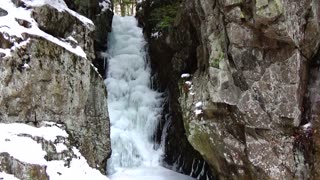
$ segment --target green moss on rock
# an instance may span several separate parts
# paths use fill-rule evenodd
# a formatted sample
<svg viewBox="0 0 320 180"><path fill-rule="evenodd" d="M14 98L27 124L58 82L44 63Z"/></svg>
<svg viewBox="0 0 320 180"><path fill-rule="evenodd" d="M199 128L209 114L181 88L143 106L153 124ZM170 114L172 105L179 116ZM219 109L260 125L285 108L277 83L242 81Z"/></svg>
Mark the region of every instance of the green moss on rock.
<svg viewBox="0 0 320 180"><path fill-rule="evenodd" d="M221 62L224 58L224 53L222 52L220 52L217 58L211 59L209 63L210 63L210 66L215 68L219 68L220 61Z"/></svg>
<svg viewBox="0 0 320 180"><path fill-rule="evenodd" d="M269 2L264 0L260 0L256 2L257 14L258 15L262 17L269 18L274 18L282 14L283 12L282 3L278 0L269 1Z"/></svg>

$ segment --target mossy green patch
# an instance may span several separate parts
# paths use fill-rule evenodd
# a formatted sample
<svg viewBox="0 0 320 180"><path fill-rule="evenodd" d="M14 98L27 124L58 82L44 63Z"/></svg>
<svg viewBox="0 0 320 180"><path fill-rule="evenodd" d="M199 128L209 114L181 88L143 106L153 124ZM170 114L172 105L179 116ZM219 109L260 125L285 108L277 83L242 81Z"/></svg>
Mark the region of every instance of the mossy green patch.
<svg viewBox="0 0 320 180"><path fill-rule="evenodd" d="M194 147L199 150L201 154L209 154L212 152L212 148L209 146L211 145L210 138L210 134L204 130L203 129L202 125L194 123L193 124L191 127L192 128L190 131L191 134L188 137L189 140Z"/></svg>
<svg viewBox="0 0 320 180"><path fill-rule="evenodd" d="M218 54L217 58L212 58L210 61L210 66L215 68L219 68L220 61L221 62L224 58L224 53L223 52L219 52L219 56Z"/></svg>
<svg viewBox="0 0 320 180"><path fill-rule="evenodd" d="M33 167L32 165L28 172L29 178L33 180L34 179L41 180L45 180L49 179L45 171L39 166L34 165Z"/></svg>
<svg viewBox="0 0 320 180"><path fill-rule="evenodd" d="M215 165L215 167L219 167L219 164L214 152L218 152L216 151L220 148L219 144L215 144L214 139L212 139L216 136L208 126L208 124L203 123L196 121L192 121L194 122L191 122L189 127L192 128L189 130L191 134L188 135L188 139L189 141L196 150L209 162Z"/></svg>
<svg viewBox="0 0 320 180"><path fill-rule="evenodd" d="M150 22L155 25L153 31L153 32L164 31L169 31L172 26L176 16L179 10L181 2L179 1L178 1L171 3L158 6L153 9L150 14Z"/></svg>
<svg viewBox="0 0 320 180"><path fill-rule="evenodd" d="M283 13L283 6L281 2L279 1L281 0L274 0L277 6L280 13Z"/></svg>
<svg viewBox="0 0 320 180"><path fill-rule="evenodd" d="M266 6L262 6L258 8L258 6L256 5L258 10L257 11L257 15L268 18L273 18L278 16L283 13L283 7L282 3L278 0L272 0L274 1L269 1L267 5Z"/></svg>

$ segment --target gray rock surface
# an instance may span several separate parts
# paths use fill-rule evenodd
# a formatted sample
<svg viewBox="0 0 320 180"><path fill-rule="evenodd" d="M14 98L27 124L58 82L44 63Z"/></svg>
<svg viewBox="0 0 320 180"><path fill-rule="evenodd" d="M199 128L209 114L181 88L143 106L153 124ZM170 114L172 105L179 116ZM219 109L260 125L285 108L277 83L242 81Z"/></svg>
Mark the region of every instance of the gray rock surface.
<svg viewBox="0 0 320 180"><path fill-rule="evenodd" d="M307 179L316 171L318 164L313 162L309 156L314 150L309 146L314 142L303 128L311 119L305 116L311 107L304 97L308 97L308 81L311 77L308 72L310 65L316 61L319 48L319 1L305 0L290 1L284 0L262 0L252 1L232 0L228 1L216 0L190 0L182 3L172 26L168 31L162 31L159 37L150 36L156 31L152 23L143 23L151 41L150 54L154 67L163 66L164 70L155 68L160 86L171 87L179 86L180 92L178 96L174 88L168 88L170 101L174 102L179 99L181 111L177 107L174 111L178 114L182 113L184 125L189 142L204 158L209 164L212 171L222 179ZM154 49L162 49L170 60L159 62L154 62L152 53L159 52ZM155 8L151 6L149 14L147 9L141 19L145 19ZM180 78L181 73L191 73L191 78ZM163 77L172 78L169 84L165 82ZM317 102L312 97L313 107L317 107ZM319 84L310 83L314 90ZM313 109L313 113L318 115L319 113ZM316 154L313 159L320 159ZM319 120L313 120L314 124Z"/></svg>
<svg viewBox="0 0 320 180"><path fill-rule="evenodd" d="M94 45L95 57L93 60L93 64L97 67L100 74L105 78L106 63L106 59L100 55L101 53L106 51L107 47L108 38L108 34L111 30L113 14L112 10L113 6L112 0L83 0L79 1L73 0L65 0L69 7L92 20L96 26L93 36L93 41ZM105 10L100 4L102 3L107 4L109 8Z"/></svg>
<svg viewBox="0 0 320 180"><path fill-rule="evenodd" d="M81 57L46 39L32 35L24 34L22 39L12 37L10 41L20 42L30 38L29 43L25 46L16 48L11 52L11 56L0 59L0 123L27 123L37 127L43 121L60 123L64 125L69 135L71 145L78 148L83 156L87 159L89 165L94 168L98 169L105 174L106 161L111 152L110 141L110 129L107 105L107 92L103 80L91 62L95 59L94 42L94 26L89 26L84 24L73 16L64 11L60 12L49 6L44 6L33 8L32 16L37 22L42 30L60 39L72 36L76 40L62 40L76 47L78 45L87 53L87 58ZM10 48L13 44L8 43L8 38L1 38L4 34L0 33L0 48ZM12 162L16 160L4 153L2 162ZM28 169L28 165L19 164L23 167ZM23 5L20 1L16 4ZM5 168L10 168L10 163ZM37 170L43 167L36 167ZM42 179L46 179L44 175Z"/></svg>
<svg viewBox="0 0 320 180"><path fill-rule="evenodd" d="M32 164L25 163L18 160L11 156L7 153L0 153L0 168L2 172L7 172L5 173L11 174L18 178L22 180L31 179L48 180L49 178L46 172L46 167L44 166Z"/></svg>

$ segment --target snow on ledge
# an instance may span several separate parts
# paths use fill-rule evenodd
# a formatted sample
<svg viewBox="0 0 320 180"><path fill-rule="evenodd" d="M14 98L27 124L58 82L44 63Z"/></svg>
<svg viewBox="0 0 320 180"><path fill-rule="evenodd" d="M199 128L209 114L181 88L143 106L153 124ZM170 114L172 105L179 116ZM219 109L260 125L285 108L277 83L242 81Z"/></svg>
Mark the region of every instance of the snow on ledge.
<svg viewBox="0 0 320 180"><path fill-rule="evenodd" d="M0 33L7 34L12 37L17 36L15 37L23 38L22 35L23 33L27 33L31 35L42 37L52 42L81 57L86 58L86 54L83 49L79 46L73 49L72 45L57 38L39 29L39 28L35 20L31 17L31 13L32 9L25 9L20 7L18 8L9 0L1 0L0 7L9 13L5 16L0 16ZM66 11L75 16L85 24L89 26L89 25L93 25L92 21L86 18L67 8L66 3L62 0L32 0L34 1L27 0L23 0L26 4L31 5L38 6L48 4L56 8L61 11ZM27 28L20 25L15 19L21 19L27 21L31 24L31 28ZM0 49L0 52L6 54L4 55L9 56L9 49ZM11 48L13 51L15 47Z"/></svg>
<svg viewBox="0 0 320 180"><path fill-rule="evenodd" d="M6 55L3 57L9 57L11 56L11 52L15 49L20 47L23 46L27 45L30 41L30 38L28 38L28 39L19 43L17 43L15 42L13 47L12 47L9 49L4 49L0 48L0 53L4 53Z"/></svg>
<svg viewBox="0 0 320 180"><path fill-rule="evenodd" d="M44 157L47 153L42 149L41 144L37 143L36 141L29 137L21 136L22 135L28 135L34 137L41 137L48 141L54 142L57 138L62 136L67 138L68 134L63 130L53 123L46 123L46 126L38 128L34 127L24 124L16 123L10 124L6 124L0 123L0 153L5 152L9 153L12 156L20 161L31 164L44 165L48 167L46 171L51 180L66 180L73 179L86 180L90 179L101 180L109 180L106 176L101 174L98 170L91 168L87 163L86 159L82 156L77 148L73 147L72 150L77 157L73 157L70 164L70 167L66 167L63 160L57 161L59 160L47 161ZM0 179L3 178L6 180L11 178L13 180L15 177L0 172ZM56 146L57 151L65 150L66 146L59 143Z"/></svg>
<svg viewBox="0 0 320 180"><path fill-rule="evenodd" d="M12 175L8 174L7 174L3 172L0 172L0 179L3 180L20 180Z"/></svg>
<svg viewBox="0 0 320 180"><path fill-rule="evenodd" d="M78 19L82 22L89 27L94 25L94 23L89 19L68 8L64 0L21 0L27 5L33 7L37 7L45 5L49 5L53 7L59 11L60 12L66 11L70 14L77 18Z"/></svg>
<svg viewBox="0 0 320 180"><path fill-rule="evenodd" d="M6 54L5 55L4 57L8 57L11 56L11 49L4 49L0 48L0 53Z"/></svg>

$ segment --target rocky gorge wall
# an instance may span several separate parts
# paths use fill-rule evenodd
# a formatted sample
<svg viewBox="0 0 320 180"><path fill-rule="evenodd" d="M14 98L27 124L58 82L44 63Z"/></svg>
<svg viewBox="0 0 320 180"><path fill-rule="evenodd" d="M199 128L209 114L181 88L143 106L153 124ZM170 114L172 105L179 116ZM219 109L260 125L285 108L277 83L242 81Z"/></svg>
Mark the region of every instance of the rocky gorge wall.
<svg viewBox="0 0 320 180"><path fill-rule="evenodd" d="M10 8L19 8L24 11L31 11L31 19L15 19L25 31L22 35L13 35L12 31L0 31L0 50L10 50L8 54L0 53L0 123L8 124L15 123L22 123L41 128L46 123L54 123L53 127L62 127L69 135L60 139L68 149L62 153L55 150L54 144L58 143L59 139L52 142L39 137L34 137L30 135L23 135L34 139L41 144L43 149L46 153L47 161L63 160L68 165L76 157L74 148L78 148L90 167L99 169L101 173L105 174L106 161L111 152L110 141L110 127L107 106L107 92L102 78L94 64L103 64L97 57L102 50L107 39L106 37L110 28L113 14L111 3L108 9L101 5L102 1L90 1L90 7L85 4L75 6L74 1L65 1L71 9L85 11L87 16L93 18L94 24L80 15L64 6L62 2L49 4L31 5L29 1L12 0L12 5L6 2ZM11 174L22 179L48 179L45 166L41 167L37 165L22 162L6 153L0 153L0 171ZM1 9L4 13L0 17L12 16L9 9ZM39 27L39 35L27 30L31 28L36 29L35 24ZM99 70L103 71L105 67L101 66ZM58 8L66 8L62 10Z"/></svg>
<svg viewBox="0 0 320 180"><path fill-rule="evenodd" d="M221 179L301 179L316 178L318 173L318 133L315 129L318 125L318 80L319 22L319 3L315 0L222 0L208 0L168 1L146 0L139 5L137 16L140 20L150 44L150 59L159 88L167 94L167 102L165 106L171 124L168 125L168 136L166 140L167 162L179 166L186 175L193 169L192 156L182 155L189 152L196 154L189 146L188 142L198 151L208 164L211 171ZM171 8L172 12L161 10Z"/></svg>
<svg viewBox="0 0 320 180"><path fill-rule="evenodd" d="M95 25L95 29L92 35L92 39L95 41L93 46L95 54L95 58L93 60L93 64L97 67L100 74L105 78L105 71L107 67L106 59L103 54L107 50L108 34L110 31L111 33L113 13L112 7L113 8L113 0L83 0L79 1L75 0L65 0L68 6L68 7L85 16L92 20Z"/></svg>

